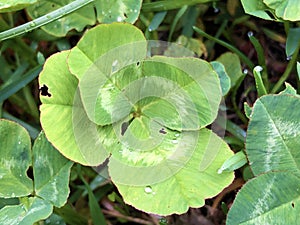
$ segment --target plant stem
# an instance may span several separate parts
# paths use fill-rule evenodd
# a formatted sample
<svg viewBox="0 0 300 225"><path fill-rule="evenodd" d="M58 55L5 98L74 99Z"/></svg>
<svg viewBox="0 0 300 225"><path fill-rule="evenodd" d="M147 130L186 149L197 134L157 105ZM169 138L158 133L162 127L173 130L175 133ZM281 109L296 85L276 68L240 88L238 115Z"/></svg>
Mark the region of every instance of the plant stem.
<svg viewBox="0 0 300 225"><path fill-rule="evenodd" d="M244 142L245 142L246 136L246 132L240 127L234 123L229 120L227 120L226 125L226 130L229 132L241 141Z"/></svg>
<svg viewBox="0 0 300 225"><path fill-rule="evenodd" d="M238 140L236 140L242 147L245 141L246 136L246 132L240 127L234 123L227 119L225 125L224 122L219 119L216 120L216 121L218 125L225 129L230 133Z"/></svg>
<svg viewBox="0 0 300 225"><path fill-rule="evenodd" d="M168 42L171 42L172 36L174 32L176 26L180 18L181 18L188 8L188 6L186 5L182 7L177 13L171 25L168 39Z"/></svg>
<svg viewBox="0 0 300 225"><path fill-rule="evenodd" d="M229 20L225 19L220 26L214 37L217 39L221 36L222 33L225 37L225 29L228 23L228 21ZM210 52L211 52L211 51L214 47L216 42L212 40L211 39L208 43L207 41L207 51Z"/></svg>
<svg viewBox="0 0 300 225"><path fill-rule="evenodd" d="M37 77L42 69L42 66L40 65L32 69L22 76L21 76L13 82L0 89L0 102L5 100L23 88L29 83Z"/></svg>
<svg viewBox="0 0 300 225"><path fill-rule="evenodd" d="M300 42L297 47L289 62L285 71L278 81L274 86L272 90L271 91L272 94L277 93L280 88L284 82L285 82L288 77L290 73L294 67L297 60L297 58L300 46Z"/></svg>
<svg viewBox="0 0 300 225"><path fill-rule="evenodd" d="M290 27L290 23L288 21L284 21L283 25L284 23L284 27L286 35L288 35Z"/></svg>
<svg viewBox="0 0 300 225"><path fill-rule="evenodd" d="M29 22L19 26L0 33L0 41L15 37L38 28L65 16L79 9L92 2L94 2L94 0L77 0L75 1L70 3L56 10L38 18Z"/></svg>
<svg viewBox="0 0 300 225"><path fill-rule="evenodd" d="M29 88L29 86L25 86L22 90L26 101L29 108L32 113L33 117L37 120L35 121L39 121L39 113L37 105L35 101Z"/></svg>
<svg viewBox="0 0 300 225"><path fill-rule="evenodd" d="M231 96L231 100L233 108L236 114L244 124L247 124L248 120L244 114L242 113L238 106L236 102L236 98L238 89L243 81L244 80L244 76L241 76L236 83L237 84L233 87Z"/></svg>
<svg viewBox="0 0 300 225"><path fill-rule="evenodd" d="M155 11L164 11L171 10L183 7L185 5L193 5L203 3L213 2L217 0L176 0L178 1L162 0L164 1L159 1L147 3L143 3L142 7L142 11L146 12Z"/></svg>
<svg viewBox="0 0 300 225"><path fill-rule="evenodd" d="M8 40L6 44L6 45L11 46L13 46L13 49L16 51L22 52L22 56L25 57L32 66L36 66L37 63L36 62L33 58L33 57L35 54L35 52L26 44L21 40L18 38L13 39L15 40ZM0 17L0 23L1 31L4 30L9 29L10 27L2 17Z"/></svg>
<svg viewBox="0 0 300 225"><path fill-rule="evenodd" d="M264 69L260 66L256 66L253 71L254 76L256 85L257 93L258 91L258 96L260 97L267 94L267 93L266 89L262 80L262 76L260 72Z"/></svg>
<svg viewBox="0 0 300 225"><path fill-rule="evenodd" d="M193 29L199 34L209 39L214 41L219 44L225 47L238 55L243 62L253 71L254 65L249 58L245 55L239 50L235 47L227 43L212 36L206 33L202 30L194 26Z"/></svg>
<svg viewBox="0 0 300 225"><path fill-rule="evenodd" d="M258 58L258 62L260 66L261 66L263 70L262 71L261 77L263 81L263 85L268 92L269 88L269 82L267 68L265 59L264 52L263 48L259 42L254 36L250 35L249 38L256 51Z"/></svg>

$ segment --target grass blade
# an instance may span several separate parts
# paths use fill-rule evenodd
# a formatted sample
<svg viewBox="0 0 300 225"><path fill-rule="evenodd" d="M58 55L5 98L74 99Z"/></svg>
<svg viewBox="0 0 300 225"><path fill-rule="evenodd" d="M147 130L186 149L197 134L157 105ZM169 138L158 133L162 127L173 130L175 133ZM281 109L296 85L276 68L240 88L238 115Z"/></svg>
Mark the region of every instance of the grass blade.
<svg viewBox="0 0 300 225"><path fill-rule="evenodd" d="M0 33L0 40L5 40L20 35L38 28L42 26L52 22L65 16L77 10L94 1L95 0L77 0L75 1L70 3L54 11L36 19L24 24L6 31Z"/></svg>
<svg viewBox="0 0 300 225"><path fill-rule="evenodd" d="M38 76L41 71L42 67L43 66L39 65L26 73L25 75L17 79L13 82L6 86L0 90L0 102L2 102L17 92L24 87Z"/></svg>

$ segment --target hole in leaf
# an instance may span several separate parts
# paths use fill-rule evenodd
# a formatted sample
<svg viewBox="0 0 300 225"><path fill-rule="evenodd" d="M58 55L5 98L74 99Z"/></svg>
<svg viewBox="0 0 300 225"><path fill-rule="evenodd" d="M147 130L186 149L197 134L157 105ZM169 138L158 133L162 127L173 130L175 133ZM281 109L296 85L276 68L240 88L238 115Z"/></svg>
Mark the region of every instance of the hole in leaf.
<svg viewBox="0 0 300 225"><path fill-rule="evenodd" d="M32 166L30 166L27 171L28 172L26 172L28 177L32 179L33 179L33 170Z"/></svg>
<svg viewBox="0 0 300 225"><path fill-rule="evenodd" d="M159 131L159 133L163 134L167 134L167 133L164 128L161 128Z"/></svg>
<svg viewBox="0 0 300 225"><path fill-rule="evenodd" d="M48 87L44 84L40 89L41 93L42 96L46 96L51 97L51 95L48 91Z"/></svg>
<svg viewBox="0 0 300 225"><path fill-rule="evenodd" d="M275 16L274 15L271 11L267 10L264 11L268 14L268 17L269 15L271 19L276 20Z"/></svg>
<svg viewBox="0 0 300 225"><path fill-rule="evenodd" d="M125 133L130 124L133 120L135 118L130 119L129 121L125 122L122 123L121 128L121 135L123 136Z"/></svg>
<svg viewBox="0 0 300 225"><path fill-rule="evenodd" d="M121 135L123 136L125 133L129 125L129 123L128 122L124 122L123 124L122 122L121 129Z"/></svg>
<svg viewBox="0 0 300 225"><path fill-rule="evenodd" d="M291 204L294 209L294 207L295 205L293 201L292 204Z"/></svg>

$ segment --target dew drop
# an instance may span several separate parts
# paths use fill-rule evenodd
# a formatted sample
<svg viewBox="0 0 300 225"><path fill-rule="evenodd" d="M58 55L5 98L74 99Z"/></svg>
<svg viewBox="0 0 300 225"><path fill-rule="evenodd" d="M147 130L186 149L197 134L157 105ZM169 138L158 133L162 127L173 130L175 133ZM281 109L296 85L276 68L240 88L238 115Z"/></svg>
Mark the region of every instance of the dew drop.
<svg viewBox="0 0 300 225"><path fill-rule="evenodd" d="M254 70L257 72L260 72L264 69L260 66L255 66Z"/></svg>
<svg viewBox="0 0 300 225"><path fill-rule="evenodd" d="M254 35L252 31L250 31L247 33L248 37L250 37Z"/></svg>
<svg viewBox="0 0 300 225"><path fill-rule="evenodd" d="M218 8L214 8L214 13L219 13L220 11L220 9Z"/></svg>
<svg viewBox="0 0 300 225"><path fill-rule="evenodd" d="M134 13L137 13L139 11L136 9L135 8Z"/></svg>
<svg viewBox="0 0 300 225"><path fill-rule="evenodd" d="M15 197L15 193L12 193L11 196L13 199Z"/></svg>
<svg viewBox="0 0 300 225"><path fill-rule="evenodd" d="M173 139L175 140L172 140L173 145L174 144L178 144L178 140L177 139Z"/></svg>
<svg viewBox="0 0 300 225"><path fill-rule="evenodd" d="M147 193L150 194L150 193L154 192L153 191L151 186L146 186L144 190L146 194Z"/></svg>
<svg viewBox="0 0 300 225"><path fill-rule="evenodd" d="M0 179L4 178L2 177L4 176L0 175Z"/></svg>
<svg viewBox="0 0 300 225"><path fill-rule="evenodd" d="M122 17L118 16L117 19L118 22L121 22L123 20Z"/></svg>
<svg viewBox="0 0 300 225"><path fill-rule="evenodd" d="M289 56L285 59L288 61L290 61L292 58L292 56Z"/></svg>
<svg viewBox="0 0 300 225"><path fill-rule="evenodd" d="M178 133L177 133L173 136L178 137L181 135Z"/></svg>
<svg viewBox="0 0 300 225"><path fill-rule="evenodd" d="M118 60L114 60L116 61L113 61L112 66L116 66L118 64Z"/></svg>
<svg viewBox="0 0 300 225"><path fill-rule="evenodd" d="M163 224L167 224L168 222L166 218L161 218L159 221L159 223Z"/></svg>
<svg viewBox="0 0 300 225"><path fill-rule="evenodd" d="M20 146L21 142L21 141L19 141L18 143Z"/></svg>
<svg viewBox="0 0 300 225"><path fill-rule="evenodd" d="M112 72L114 72L118 69L116 68L118 64L118 60L114 60L112 64Z"/></svg>
<svg viewBox="0 0 300 225"><path fill-rule="evenodd" d="M248 69L244 69L243 72L243 74L246 74L244 75L248 74Z"/></svg>

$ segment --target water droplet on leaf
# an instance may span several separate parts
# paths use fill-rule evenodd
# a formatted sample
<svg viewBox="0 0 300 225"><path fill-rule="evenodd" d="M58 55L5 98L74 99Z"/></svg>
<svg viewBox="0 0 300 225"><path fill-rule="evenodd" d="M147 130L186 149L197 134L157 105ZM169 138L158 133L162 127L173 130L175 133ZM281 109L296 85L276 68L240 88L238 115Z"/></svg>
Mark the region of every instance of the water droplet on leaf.
<svg viewBox="0 0 300 225"><path fill-rule="evenodd" d="M172 140L173 145L174 144L178 144L178 140L177 139L173 139L175 140Z"/></svg>
<svg viewBox="0 0 300 225"><path fill-rule="evenodd" d="M118 60L114 60L112 64L112 73L116 71L117 70Z"/></svg>
<svg viewBox="0 0 300 225"><path fill-rule="evenodd" d="M262 67L258 65L257 67L256 65L254 69L256 72L260 72L264 69Z"/></svg>
<svg viewBox="0 0 300 225"><path fill-rule="evenodd" d="M144 190L145 192L149 194L153 192L152 187L150 186L146 186Z"/></svg>
<svg viewBox="0 0 300 225"><path fill-rule="evenodd" d="M255 34L251 31L250 30L247 34L249 38L250 37L254 35Z"/></svg>
<svg viewBox="0 0 300 225"><path fill-rule="evenodd" d="M220 11L220 9L218 8L214 8L214 13L219 13Z"/></svg>

